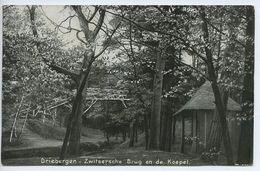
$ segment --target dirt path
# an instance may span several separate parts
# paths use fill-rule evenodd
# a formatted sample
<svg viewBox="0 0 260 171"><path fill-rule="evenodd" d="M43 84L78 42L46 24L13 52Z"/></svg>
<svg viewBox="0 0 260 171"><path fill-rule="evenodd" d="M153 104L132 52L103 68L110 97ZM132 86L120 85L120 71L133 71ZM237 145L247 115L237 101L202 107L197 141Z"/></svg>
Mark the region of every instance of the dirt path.
<svg viewBox="0 0 260 171"><path fill-rule="evenodd" d="M32 131L26 127L25 126L22 137L22 142L24 143L17 145L19 146L5 146L3 149L3 151L17 150L28 149L36 148L53 147L57 147L62 145L62 140L50 139L45 138ZM96 143L101 141L105 141L105 139L103 136L102 132L92 129L87 129L84 131L89 131L88 136L82 136L81 139L81 143L89 142L92 143Z"/></svg>

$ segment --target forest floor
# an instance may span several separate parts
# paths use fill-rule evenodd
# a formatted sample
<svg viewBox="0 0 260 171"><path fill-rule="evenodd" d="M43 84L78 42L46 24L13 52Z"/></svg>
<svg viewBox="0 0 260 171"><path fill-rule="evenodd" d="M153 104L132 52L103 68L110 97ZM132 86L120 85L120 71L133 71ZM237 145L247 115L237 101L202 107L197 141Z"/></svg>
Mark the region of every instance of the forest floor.
<svg viewBox="0 0 260 171"><path fill-rule="evenodd" d="M12 142L11 143L9 142L10 132L8 131L4 132L3 135L3 151L13 150L26 149L36 148L47 147L54 147L61 146L63 141L63 138L65 134L66 130L64 127L57 126L53 126L51 122L49 124L47 120L44 124L41 121L37 120L30 121L30 119L26 124L23 130L23 132L20 138L13 138ZM102 131L100 130L90 128L82 127L82 131L81 142L85 142L96 143L101 141L105 141L105 139ZM20 137L19 133L17 136Z"/></svg>
<svg viewBox="0 0 260 171"><path fill-rule="evenodd" d="M94 150L90 151L86 150L78 157L71 157L65 160L64 165L101 165L124 165L129 166L133 165L152 166L197 166L214 165L213 163L209 163L201 160L199 155L189 154L184 154L176 152L152 151L145 150L142 134L139 139L138 143L135 143L135 147L128 147L129 141L120 144L121 139L116 140L114 136L110 140L110 145ZM52 157L49 155L45 155L51 157L37 157L35 156L24 157L14 158L10 158L2 159L2 164L9 166L17 166L24 165L22 166L39 165L58 165L58 157ZM94 141L102 140L101 135L98 130L90 129L93 134L95 131L96 135L92 134L88 136L85 140L91 141L94 143L98 143ZM75 161L75 163L68 163L71 161ZM217 165L224 165L221 163Z"/></svg>
<svg viewBox="0 0 260 171"><path fill-rule="evenodd" d="M133 165L158 166L156 165L165 166L187 166L210 165L225 165L222 161L217 164L209 163L202 160L199 155L191 154L184 154L176 152L150 151L144 149L145 143L144 134L140 134L138 140L135 144L135 147L129 147L129 139L122 143L122 138L110 137L110 143L107 143L102 131L100 130L90 128L82 127L82 138L81 136L82 152L80 157L73 157L66 159L64 165L68 164L69 165ZM62 139L64 135L65 128L57 126L55 128L47 123L43 124L40 122L34 122L34 124L28 123L24 130L22 137L22 143L6 145L2 148L2 159L1 161L3 165L11 166L28 165L57 165L58 157L52 157L54 156L58 156L62 143ZM66 162L75 160L75 163L66 163ZM5 138L9 138L9 134ZM54 161L54 163L50 163L50 161Z"/></svg>

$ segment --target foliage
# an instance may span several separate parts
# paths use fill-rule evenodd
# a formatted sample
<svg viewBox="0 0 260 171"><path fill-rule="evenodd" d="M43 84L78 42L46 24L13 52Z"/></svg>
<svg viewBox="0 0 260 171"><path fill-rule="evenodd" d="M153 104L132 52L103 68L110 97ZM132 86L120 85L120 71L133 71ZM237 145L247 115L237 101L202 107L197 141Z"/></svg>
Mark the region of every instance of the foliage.
<svg viewBox="0 0 260 171"><path fill-rule="evenodd" d="M28 20L26 11L21 11L17 8L11 7L10 11L4 12L3 31L3 44L4 48L3 55L3 95L4 113L11 114L15 112L16 107L20 101L21 97L25 94L27 103L32 102L32 106L45 106L45 103L57 97L70 95L66 86L71 85L71 83L68 78L49 69L47 65L45 65L42 59L45 58L52 59L59 62L63 65L67 65L66 67L74 67L72 66L68 66L69 63L73 63L70 58L66 57L67 56L74 55L77 51L72 50L66 51L62 48L63 44L58 35L44 27L40 19L38 21L39 29L41 32L41 38L36 38L31 34L30 25ZM36 47L39 42L39 48Z"/></svg>
<svg viewBox="0 0 260 171"><path fill-rule="evenodd" d="M217 151L216 148L213 148L211 149L207 152L203 152L201 156L201 159L209 162L217 161L221 153L221 151Z"/></svg>

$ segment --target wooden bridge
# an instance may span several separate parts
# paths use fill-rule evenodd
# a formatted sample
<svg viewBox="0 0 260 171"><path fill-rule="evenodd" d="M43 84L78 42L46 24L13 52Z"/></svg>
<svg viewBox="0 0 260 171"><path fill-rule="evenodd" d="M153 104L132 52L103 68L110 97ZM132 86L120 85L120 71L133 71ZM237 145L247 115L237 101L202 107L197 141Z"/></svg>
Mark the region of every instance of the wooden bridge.
<svg viewBox="0 0 260 171"><path fill-rule="evenodd" d="M18 119L20 118L24 118L24 123L20 133L22 133L24 127L28 117L31 116L31 117L35 117L38 115L42 115L43 121L44 122L47 115L53 119L53 123L55 123L55 121L57 113L57 108L61 106L65 105L70 108L72 108L71 103L70 105L71 100L72 102L73 96L69 97L61 97L55 98L50 101L49 101L44 104L40 104L35 107L37 108L32 109L31 106L31 102L27 102L26 104L25 100L26 96L23 96L18 107L17 112L10 115L9 117L14 117L14 120L12 125L10 138L10 142L12 141L12 137L15 136L16 138L16 124ZM131 98L127 98L128 91L126 90L109 89L95 88L88 88L86 91L86 95L85 100L89 102L90 103L86 105L86 109L84 110L83 115L86 114L89 109L98 101L121 101L125 108L127 108L125 101L129 101L130 99Z"/></svg>

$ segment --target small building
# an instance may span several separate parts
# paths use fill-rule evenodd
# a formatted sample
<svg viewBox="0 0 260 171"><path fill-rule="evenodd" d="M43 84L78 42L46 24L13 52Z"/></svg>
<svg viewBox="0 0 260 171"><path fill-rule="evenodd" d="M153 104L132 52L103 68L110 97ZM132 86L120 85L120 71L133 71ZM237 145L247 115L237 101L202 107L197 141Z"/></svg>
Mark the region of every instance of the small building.
<svg viewBox="0 0 260 171"><path fill-rule="evenodd" d="M206 81L199 89L189 101L178 111L173 115L175 119L174 130L174 147L178 150L185 153L199 153L203 152L206 148L208 142L210 129L212 128L212 124L218 120L214 117L215 107L215 102L214 96L210 82ZM235 155L238 147L240 127L239 122L235 119L237 114L242 110L239 104L230 98L228 98L227 111L227 118L232 147Z"/></svg>

